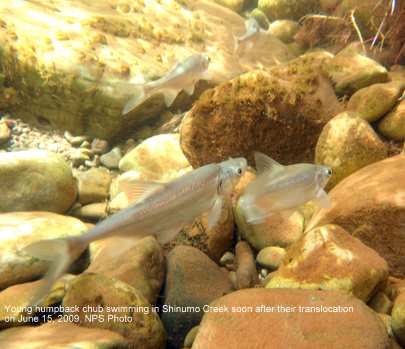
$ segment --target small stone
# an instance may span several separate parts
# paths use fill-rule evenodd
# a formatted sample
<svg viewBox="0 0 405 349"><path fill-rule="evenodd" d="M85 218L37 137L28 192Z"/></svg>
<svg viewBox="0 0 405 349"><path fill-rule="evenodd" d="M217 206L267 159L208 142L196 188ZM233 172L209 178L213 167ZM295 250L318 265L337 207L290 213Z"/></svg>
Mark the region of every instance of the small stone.
<svg viewBox="0 0 405 349"><path fill-rule="evenodd" d="M188 332L184 340L184 347L187 348L191 348L195 338L198 332L199 326L195 326Z"/></svg>
<svg viewBox="0 0 405 349"><path fill-rule="evenodd" d="M91 144L86 140L84 141L80 144L80 148L85 148L90 149L93 154L92 148L91 150L90 147L91 149Z"/></svg>
<svg viewBox="0 0 405 349"><path fill-rule="evenodd" d="M73 136L70 132L66 131L64 134L64 137L71 145L76 146L80 146L84 141L88 140L88 137L84 136Z"/></svg>
<svg viewBox="0 0 405 349"><path fill-rule="evenodd" d="M268 270L264 268L260 269L260 275L263 279L267 277L269 274Z"/></svg>
<svg viewBox="0 0 405 349"><path fill-rule="evenodd" d="M269 269L272 270L278 269L281 264L282 261L286 254L286 250L283 248L275 246L271 246L263 249L259 251L258 255L256 257L256 262L261 266Z"/></svg>
<svg viewBox="0 0 405 349"><path fill-rule="evenodd" d="M227 253L226 251L220 259L219 263L223 266L232 265L234 262L235 255L231 252L228 251Z"/></svg>
<svg viewBox="0 0 405 349"><path fill-rule="evenodd" d="M76 217L87 220L97 221L107 216L107 203L103 202L99 202L101 203L93 203L82 206L73 210L72 210L71 214Z"/></svg>
<svg viewBox="0 0 405 349"><path fill-rule="evenodd" d="M299 28L299 24L297 22L290 20L276 20L270 24L268 31L269 33L285 43L290 43L294 41L294 36L297 32Z"/></svg>
<svg viewBox="0 0 405 349"><path fill-rule="evenodd" d="M369 302L368 304L372 309L378 313L386 314L390 314L392 309L393 304L386 294L382 292L377 292Z"/></svg>
<svg viewBox="0 0 405 349"><path fill-rule="evenodd" d="M8 142L11 137L11 131L10 129L5 122L0 122L0 145L4 144L4 143Z"/></svg>
<svg viewBox="0 0 405 349"><path fill-rule="evenodd" d="M405 140L405 101L401 101L394 109L381 120L378 126L378 131L383 135L388 138L392 140L401 141Z"/></svg>
<svg viewBox="0 0 405 349"><path fill-rule="evenodd" d="M392 323L391 323L393 331L400 344L405 345L405 292L401 292L395 300L392 311L391 316Z"/></svg>
<svg viewBox="0 0 405 349"><path fill-rule="evenodd" d="M69 154L69 157L72 162L73 165L76 166L82 165L84 162L90 160L90 157L88 153L88 149L84 149L81 148L77 149L72 149Z"/></svg>
<svg viewBox="0 0 405 349"><path fill-rule="evenodd" d="M100 159L101 164L110 169L117 169L119 165L122 155L121 151L119 147L114 147L111 151L101 156Z"/></svg>
<svg viewBox="0 0 405 349"><path fill-rule="evenodd" d="M388 79L388 75L387 71L383 66L371 59L363 55L356 53L345 53L341 52L325 64L324 68L328 75L335 85L335 90L338 95L351 94L362 88L372 85L372 84L386 82Z"/></svg>
<svg viewBox="0 0 405 349"><path fill-rule="evenodd" d="M109 148L109 144L108 141L102 139L94 138L91 144L91 148L94 154L98 154L99 155L103 154L107 152Z"/></svg>
<svg viewBox="0 0 405 349"><path fill-rule="evenodd" d="M238 289L248 288L253 287L258 283L258 279L255 262L252 251L248 243L244 241L237 242L235 249L235 264L236 268L237 288Z"/></svg>
<svg viewBox="0 0 405 349"><path fill-rule="evenodd" d="M403 88L400 83L396 82L390 82L392 83L374 84L359 90L352 95L347 105L347 110L349 110L357 112L359 117L369 122L373 122L377 120L387 113L392 110L401 95Z"/></svg>
<svg viewBox="0 0 405 349"><path fill-rule="evenodd" d="M93 168L89 170L78 174L77 177L77 181L79 201L81 204L85 204L104 201L108 196L111 182L111 178L110 174L108 170L104 168Z"/></svg>

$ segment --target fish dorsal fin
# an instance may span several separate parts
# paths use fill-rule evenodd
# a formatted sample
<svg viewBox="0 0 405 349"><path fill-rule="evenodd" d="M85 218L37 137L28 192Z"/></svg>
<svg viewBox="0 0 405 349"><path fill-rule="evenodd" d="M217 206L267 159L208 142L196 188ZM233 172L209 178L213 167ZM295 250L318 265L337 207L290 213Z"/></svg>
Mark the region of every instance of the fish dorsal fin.
<svg viewBox="0 0 405 349"><path fill-rule="evenodd" d="M256 167L258 174L264 173L263 172L271 170L273 173L284 169L284 166L280 164L265 154L260 152L255 152L254 155Z"/></svg>
<svg viewBox="0 0 405 349"><path fill-rule="evenodd" d="M129 180L131 181L124 182L120 184L120 189L126 194L129 203L139 202L143 200L150 195L159 188L163 187L163 183L149 181L133 180Z"/></svg>
<svg viewBox="0 0 405 349"><path fill-rule="evenodd" d="M167 89L163 91L163 93L165 104L167 108L171 106L176 98L178 94L179 91L178 91L174 89Z"/></svg>

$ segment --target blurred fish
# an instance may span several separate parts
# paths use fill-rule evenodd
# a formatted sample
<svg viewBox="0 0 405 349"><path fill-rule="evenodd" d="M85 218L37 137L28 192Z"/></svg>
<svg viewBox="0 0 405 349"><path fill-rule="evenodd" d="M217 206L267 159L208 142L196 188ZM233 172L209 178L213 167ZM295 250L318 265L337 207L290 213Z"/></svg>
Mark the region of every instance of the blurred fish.
<svg viewBox="0 0 405 349"><path fill-rule="evenodd" d="M133 85L135 89L135 96L128 101L124 108L122 113L123 115L128 113L138 106L151 96L158 93L162 93L167 107L171 106L174 100L181 90L184 90L187 94L191 95L194 93L195 85L198 81L207 78L207 71L210 60L208 56L204 54L195 54L190 56L183 61L177 64L164 76L160 79L139 85Z"/></svg>
<svg viewBox="0 0 405 349"><path fill-rule="evenodd" d="M49 291L53 284L66 270L71 263L78 258L92 241L112 236L134 236L141 237L154 234L161 243L169 242L186 224L191 223L204 212L209 212L208 221L208 229L212 228L217 222L220 217L224 197L230 196L233 188L248 166L245 158L235 158L216 164L210 164L196 169L169 183L165 183L134 181L131 186L130 200L137 199L135 203L98 224L84 235L60 239L44 240L28 245L22 251L42 260L48 260L53 261L45 277L44 285L35 298L32 305L37 305Z"/></svg>
<svg viewBox="0 0 405 349"><path fill-rule="evenodd" d="M298 206L308 201L314 200L322 207L330 207L330 200L324 188L332 174L332 170L327 166L308 164L303 163L286 166L280 164L266 155L261 153L255 153L255 160L258 173L258 177L247 186L240 200L240 205L245 214L248 223L257 224L261 223L275 212L293 209Z"/></svg>
<svg viewBox="0 0 405 349"><path fill-rule="evenodd" d="M245 22L246 33L239 37L234 36L235 43L234 52L237 53L242 45L245 46L245 49L249 50L253 48L254 44L258 39L261 34L266 32L266 31L262 29L257 21L257 20L252 17L248 18Z"/></svg>

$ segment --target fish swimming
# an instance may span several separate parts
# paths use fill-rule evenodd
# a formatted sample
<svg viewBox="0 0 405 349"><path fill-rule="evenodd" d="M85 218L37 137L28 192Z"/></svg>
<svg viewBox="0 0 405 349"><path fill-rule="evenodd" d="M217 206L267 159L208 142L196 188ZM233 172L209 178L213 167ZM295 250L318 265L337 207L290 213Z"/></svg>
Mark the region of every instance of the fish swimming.
<svg viewBox="0 0 405 349"><path fill-rule="evenodd" d="M125 115L141 104L147 99L153 95L159 93L163 94L166 107L170 107L181 90L184 90L188 95L192 95L194 93L195 85L199 80L203 80L208 78L207 72L210 60L206 54L194 54L177 64L164 76L160 79L139 85L133 85L135 88L135 96L128 101L124 107L122 114Z"/></svg>
<svg viewBox="0 0 405 349"><path fill-rule="evenodd" d="M249 50L253 48L254 44L258 39L261 34L266 32L266 31L262 29L256 19L252 17L248 18L245 22L246 33L239 37L234 36L235 44L234 48L234 52L237 53L242 45L246 46L246 49Z"/></svg>
<svg viewBox="0 0 405 349"><path fill-rule="evenodd" d="M22 251L42 260L48 260L52 261L51 265L44 278L44 284L33 301L33 305L37 305L49 291L53 284L66 270L71 263L78 258L92 241L112 236L138 236L155 235L161 244L169 241L176 236L183 226L194 221L197 217L208 211L208 228L213 227L219 220L224 198L231 195L232 190L246 170L247 162L245 158L235 158L216 164L209 164L194 170L168 183L147 182L137 181L132 185L131 197L139 199L135 203L113 215L98 224L83 235L57 239L42 240L26 246Z"/></svg>
<svg viewBox="0 0 405 349"><path fill-rule="evenodd" d="M330 207L330 198L323 189L332 174L332 170L326 166L302 163L286 166L280 164L266 155L261 153L255 153L255 161L259 176L248 185L240 199L239 204L243 210L248 223L257 224L261 223L268 217L276 212L293 209L302 204L308 201L314 200L323 207Z"/></svg>

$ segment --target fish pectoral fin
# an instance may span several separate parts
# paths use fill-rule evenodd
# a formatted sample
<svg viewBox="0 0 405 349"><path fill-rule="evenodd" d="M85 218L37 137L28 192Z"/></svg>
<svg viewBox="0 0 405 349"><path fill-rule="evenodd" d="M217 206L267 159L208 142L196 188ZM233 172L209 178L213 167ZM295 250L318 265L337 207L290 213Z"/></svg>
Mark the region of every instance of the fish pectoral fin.
<svg viewBox="0 0 405 349"><path fill-rule="evenodd" d="M318 192L317 196L314 201L320 206L323 208L328 208L331 206L331 202L330 198L326 192L322 189Z"/></svg>
<svg viewBox="0 0 405 349"><path fill-rule="evenodd" d="M223 204L223 198L219 196L215 199L215 201L209 213L208 218L208 224L207 229L209 230L213 228L218 222L220 218L222 210Z"/></svg>
<svg viewBox="0 0 405 349"><path fill-rule="evenodd" d="M265 154L260 152L254 152L254 156L256 167L258 174L271 170L273 173L276 172L280 171L284 169L284 166L279 163L271 158Z"/></svg>
<svg viewBox="0 0 405 349"><path fill-rule="evenodd" d="M194 81L192 84L188 86L183 88L183 89L187 94L191 96L194 92L195 90L195 86Z"/></svg>
<svg viewBox="0 0 405 349"><path fill-rule="evenodd" d="M163 183L148 181L132 180L127 182L121 183L121 187L122 191L126 194L129 203L139 202L143 200L154 192L158 189L163 187L164 185Z"/></svg>
<svg viewBox="0 0 405 349"><path fill-rule="evenodd" d="M178 91L176 90L171 89L167 89L163 91L163 94L166 107L170 107L172 105L178 94Z"/></svg>

